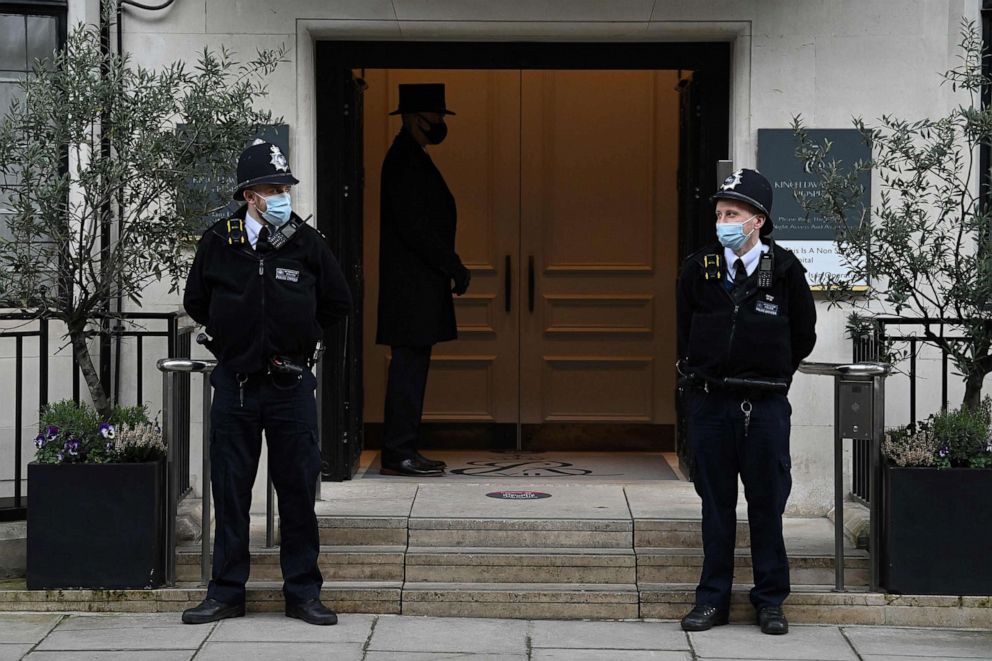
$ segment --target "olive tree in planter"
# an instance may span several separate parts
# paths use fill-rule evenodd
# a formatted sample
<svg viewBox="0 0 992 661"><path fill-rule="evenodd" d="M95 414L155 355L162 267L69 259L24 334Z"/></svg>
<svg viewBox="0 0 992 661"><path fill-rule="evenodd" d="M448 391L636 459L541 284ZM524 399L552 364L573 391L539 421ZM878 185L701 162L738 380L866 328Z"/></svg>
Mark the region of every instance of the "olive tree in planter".
<svg viewBox="0 0 992 661"><path fill-rule="evenodd" d="M0 111L0 237L0 301L39 316L63 321L95 412L64 404L42 411L38 461L28 466L28 583L30 587L147 587L162 580L160 544L164 534L163 461L151 455L138 462L134 450L108 447L102 433L122 422L94 368L89 345L103 321L119 313L119 300L139 306L150 283L166 279L177 292L192 255L190 240L207 214L227 204L229 190L219 197L195 181L223 181L258 128L274 120L256 104L266 93L264 79L282 61L285 51L261 51L247 63L238 63L227 50L202 52L191 66L179 61L155 70L136 65L129 56L104 52L97 26L78 25L70 31L65 46L49 61L38 62L21 87L21 98ZM103 0L104 20L113 21L119 1ZM147 429L119 428L118 439L151 434Z"/></svg>
<svg viewBox="0 0 992 661"><path fill-rule="evenodd" d="M984 52L981 35L972 22L962 24L959 64L942 75L944 87L963 102L943 116L910 121L884 115L874 128L857 118L853 122L871 149L871 162L839 163L830 156L830 144L811 141L800 118L793 122L799 146L796 155L819 182L819 195L797 198L809 214L830 220L837 229L836 247L846 273L818 278L830 303L853 306L848 329L868 335L873 327L872 316L880 312L909 320L950 319L954 324L924 324L922 340L945 351L965 382L961 411L944 412L889 435L883 464L882 585L895 593L992 594L988 558L992 550L992 459L988 404L982 402L982 385L992 366L992 218L988 175L979 172L979 146L992 144L992 108L982 107L980 99L992 82L983 72ZM863 207L859 174L870 170L881 187L881 201L873 210ZM881 360L897 357L905 351L890 344L879 348ZM871 282L867 292L860 291L856 284Z"/></svg>
<svg viewBox="0 0 992 661"><path fill-rule="evenodd" d="M114 316L118 300L139 305L148 285L167 278L176 293L192 257L188 238L196 235L205 215L228 202L226 194L218 198L203 186L191 185L197 177L206 182L223 180L259 126L273 121L270 114L255 105L267 93L263 80L283 58L285 51L261 51L250 61L241 65L227 50L202 52L193 66L178 61L155 71L134 64L128 55L103 52L97 26L78 25L69 34L66 45L49 61L37 62L31 75L21 83L22 97L0 111L0 222L7 226L0 234L0 301L62 322L95 408L105 418L111 415L111 401L91 360L89 340L100 332L99 320ZM119 1L103 0L104 19L112 22Z"/></svg>

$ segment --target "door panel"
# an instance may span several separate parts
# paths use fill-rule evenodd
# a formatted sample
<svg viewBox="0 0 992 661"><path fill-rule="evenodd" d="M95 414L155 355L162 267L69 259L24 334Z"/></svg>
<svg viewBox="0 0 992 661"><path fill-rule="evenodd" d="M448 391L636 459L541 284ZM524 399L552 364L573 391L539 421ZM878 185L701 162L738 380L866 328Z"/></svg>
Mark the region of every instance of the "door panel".
<svg viewBox="0 0 992 661"><path fill-rule="evenodd" d="M527 424L590 422L674 424L671 395L674 384L670 368L675 359L674 286L677 270L675 237L677 204L676 183L678 119L677 74L669 71L525 71L521 82L521 196L522 260L535 265L520 277L533 279L533 312L525 308L521 322L521 418Z"/></svg>
<svg viewBox="0 0 992 661"><path fill-rule="evenodd" d="M519 247L519 71L433 70L367 70L366 113L367 136L365 154L368 179L365 191L365 260L368 276L366 350L366 421L374 423L382 421L389 348L375 345L379 228L379 175L384 155L401 126L400 117L387 114L397 107L399 83L440 82L446 84L446 104L458 114L448 117L449 133L444 143L427 148L454 195L458 209L457 251L473 276L468 294L454 298L459 340L434 346L424 412L424 421L516 422L518 417L519 281L506 281L508 255L512 269Z"/></svg>

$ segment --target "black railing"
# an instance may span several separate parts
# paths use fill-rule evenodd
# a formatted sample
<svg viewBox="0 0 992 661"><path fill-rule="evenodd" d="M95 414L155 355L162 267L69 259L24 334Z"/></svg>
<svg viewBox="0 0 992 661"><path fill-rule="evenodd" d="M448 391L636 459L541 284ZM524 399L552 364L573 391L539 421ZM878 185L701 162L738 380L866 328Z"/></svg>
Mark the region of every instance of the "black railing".
<svg viewBox="0 0 992 661"><path fill-rule="evenodd" d="M23 520L26 516L26 495L23 480L23 440L20 435L23 428L23 419L25 359L25 340L36 340L38 347L37 369L38 379L38 410L48 402L48 351L49 323L47 319L37 320L34 328L26 329L19 327L0 330L0 351L4 355L9 355L8 350L12 341L13 347L14 369L13 377L14 395L13 402L14 410L13 475L13 496L0 497L0 521ZM0 315L0 320L23 320L24 316L12 315Z"/></svg>
<svg viewBox="0 0 992 661"><path fill-rule="evenodd" d="M853 358L854 362L867 361L878 361L889 362L895 357L906 357L894 366L893 374L902 373L909 379L909 398L906 423L918 422L918 356L925 345L939 350L941 355L941 389L940 408L947 409L950 363L948 351L926 336L900 328L936 328L938 337L954 342L969 342L967 337L943 334L947 328L953 329L962 323L960 319L878 317L871 319L875 325L872 335L854 338L853 345ZM855 440L853 444L852 493L855 499L867 503L869 499L870 451L871 442ZM899 421L887 421L887 427L902 423L901 417ZM908 372L903 366L908 361Z"/></svg>
<svg viewBox="0 0 992 661"><path fill-rule="evenodd" d="M13 459L12 495L0 497L0 521L24 520L27 511L26 488L23 471L24 423L23 413L33 400L37 405L27 410L36 412L52 398L50 383L61 384L71 379L73 400L79 403L81 392L79 365L73 356L71 367L53 368L53 358L72 352L68 346L50 356L49 342L54 320L39 318L37 313L0 313L0 322L14 322L10 328L0 328L0 356L13 360L13 375L1 377L13 386L13 395L14 425L11 449L0 444L0 466ZM104 373L104 385L114 404L144 403L145 378L152 378L157 385L161 383L156 370L145 370L147 340L158 338L165 345L153 348L153 360L165 356L190 357L193 322L182 313L154 313L128 312L121 315L119 321L102 325L105 335L110 337L116 363L112 383ZM190 486L189 463L190 384L188 375L177 379L174 405L177 427L177 450L185 468L180 475L180 491L186 493ZM133 379L121 380L121 350L131 339L135 344ZM38 387L36 399L24 388L25 374L37 373ZM26 354L33 344L37 345L37 357ZM9 372L10 361L4 361L0 373Z"/></svg>

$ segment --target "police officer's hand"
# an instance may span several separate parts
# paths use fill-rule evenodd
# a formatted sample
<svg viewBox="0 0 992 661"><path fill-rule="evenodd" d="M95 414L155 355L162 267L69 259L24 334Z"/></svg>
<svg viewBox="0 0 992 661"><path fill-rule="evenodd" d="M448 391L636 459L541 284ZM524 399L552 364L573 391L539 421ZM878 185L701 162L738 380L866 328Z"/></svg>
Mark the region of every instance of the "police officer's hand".
<svg viewBox="0 0 992 661"><path fill-rule="evenodd" d="M451 288L453 293L459 296L463 295L468 289L471 278L471 272L467 268L460 264L452 278L454 282L454 286Z"/></svg>

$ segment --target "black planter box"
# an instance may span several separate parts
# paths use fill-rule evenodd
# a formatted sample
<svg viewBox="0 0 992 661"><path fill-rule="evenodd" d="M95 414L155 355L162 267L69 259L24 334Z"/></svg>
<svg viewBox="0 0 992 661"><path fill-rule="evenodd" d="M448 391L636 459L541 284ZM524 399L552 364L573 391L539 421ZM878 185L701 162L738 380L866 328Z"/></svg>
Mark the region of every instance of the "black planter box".
<svg viewBox="0 0 992 661"><path fill-rule="evenodd" d="M890 592L903 594L992 595L992 469L969 469L903 468L883 466L883 489L882 552L880 574L881 585Z"/></svg>
<svg viewBox="0 0 992 661"><path fill-rule="evenodd" d="M27 589L89 588L94 589L136 589L156 587L163 584L165 552L165 461L144 463L100 464L28 464L27 572Z"/></svg>

